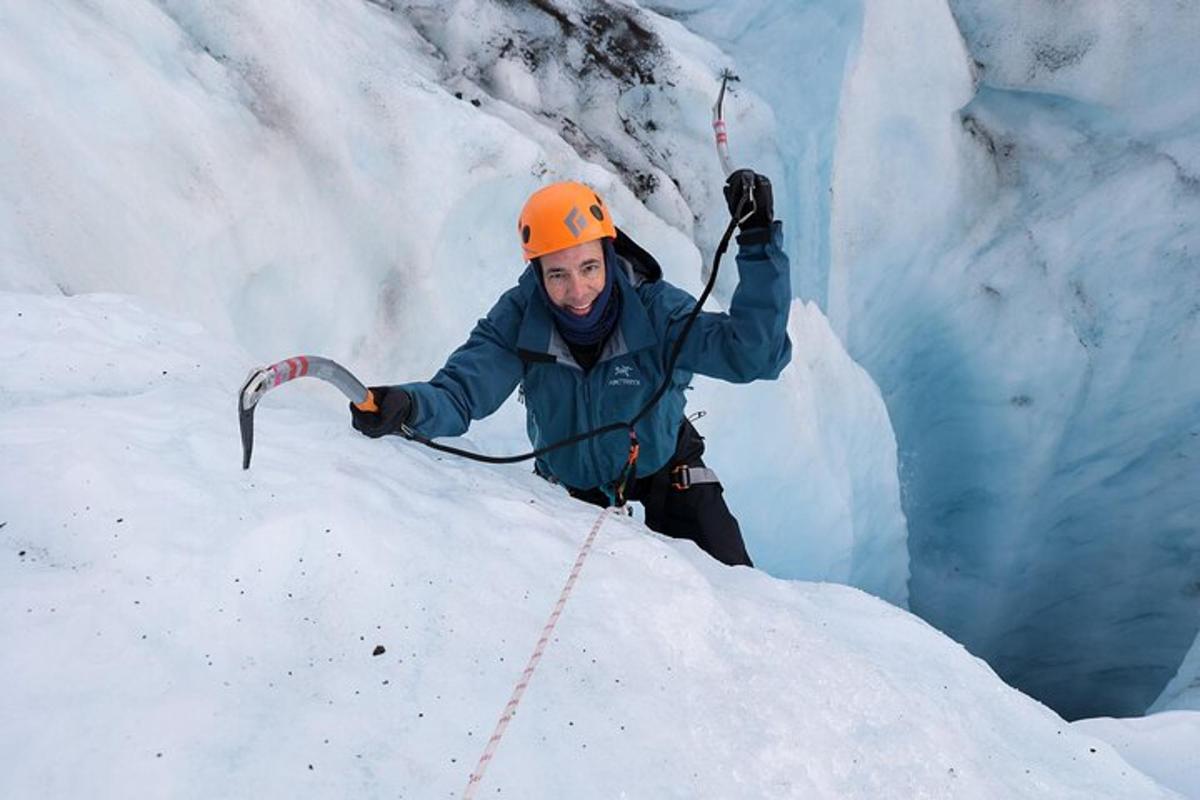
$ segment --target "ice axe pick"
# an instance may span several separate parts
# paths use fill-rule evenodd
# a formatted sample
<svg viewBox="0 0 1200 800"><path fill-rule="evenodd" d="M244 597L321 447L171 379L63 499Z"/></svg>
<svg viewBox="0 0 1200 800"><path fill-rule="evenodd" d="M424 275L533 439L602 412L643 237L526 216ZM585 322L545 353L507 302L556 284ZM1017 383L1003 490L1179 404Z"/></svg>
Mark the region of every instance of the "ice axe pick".
<svg viewBox="0 0 1200 800"><path fill-rule="evenodd" d="M321 379L334 385L360 410L370 412L378 411L374 396L352 373L332 360L314 356L296 356L266 367L252 370L238 395L239 424L243 450L243 469L249 469L253 445L253 427L254 411L259 400L269 391L286 382L302 377L313 377Z"/></svg>

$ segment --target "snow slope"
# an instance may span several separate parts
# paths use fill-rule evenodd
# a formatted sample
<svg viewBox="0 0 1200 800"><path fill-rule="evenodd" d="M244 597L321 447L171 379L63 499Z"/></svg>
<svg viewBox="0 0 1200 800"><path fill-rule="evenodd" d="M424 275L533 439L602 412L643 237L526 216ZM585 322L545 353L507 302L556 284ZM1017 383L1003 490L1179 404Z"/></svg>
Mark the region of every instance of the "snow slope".
<svg viewBox="0 0 1200 800"><path fill-rule="evenodd" d="M1109 743L1130 764L1143 771L1164 785L1188 798L1200 798L1200 760L1195 757L1200 750L1200 711L1169 711L1136 718L1123 719L1101 718L1080 720L1072 723L1071 728Z"/></svg>
<svg viewBox="0 0 1200 800"><path fill-rule="evenodd" d="M241 472L233 402L244 351L201 327L113 294L64 297L0 293L0 436L7 466L0 487L0 626L7 646L0 651L0 795L7 797L445 796L462 790L596 513L524 471L442 459L399 440L369 441L348 428L344 403L328 386L291 384L266 397L258 411L255 463ZM524 797L800 797L1145 798L1174 796L1126 764L1110 747L1073 729L1044 707L1004 685L984 663L912 615L848 587L780 581L755 570L722 567L689 544L661 539L630 519L613 518L604 528L554 638L486 779L485 792Z"/></svg>

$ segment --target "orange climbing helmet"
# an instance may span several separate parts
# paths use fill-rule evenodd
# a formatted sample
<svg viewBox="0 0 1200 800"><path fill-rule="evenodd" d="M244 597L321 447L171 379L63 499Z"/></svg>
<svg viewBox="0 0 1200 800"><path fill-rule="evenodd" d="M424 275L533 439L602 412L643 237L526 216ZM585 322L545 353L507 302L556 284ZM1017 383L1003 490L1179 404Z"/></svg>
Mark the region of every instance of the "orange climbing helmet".
<svg viewBox="0 0 1200 800"><path fill-rule="evenodd" d="M585 184L571 181L553 183L533 193L525 203L518 220L518 230L525 258L531 260L552 252L606 237L616 237L617 233L606 205L597 193Z"/></svg>

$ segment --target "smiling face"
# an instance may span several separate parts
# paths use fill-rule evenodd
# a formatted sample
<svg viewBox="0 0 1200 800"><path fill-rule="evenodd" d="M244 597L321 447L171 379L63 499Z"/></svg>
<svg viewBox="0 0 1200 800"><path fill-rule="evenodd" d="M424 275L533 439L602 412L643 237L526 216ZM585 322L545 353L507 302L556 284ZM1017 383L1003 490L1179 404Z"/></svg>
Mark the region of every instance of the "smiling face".
<svg viewBox="0 0 1200 800"><path fill-rule="evenodd" d="M556 306L578 316L586 316L592 309L597 298L604 289L606 277L602 241L594 240L543 255L540 260L544 284L549 297Z"/></svg>

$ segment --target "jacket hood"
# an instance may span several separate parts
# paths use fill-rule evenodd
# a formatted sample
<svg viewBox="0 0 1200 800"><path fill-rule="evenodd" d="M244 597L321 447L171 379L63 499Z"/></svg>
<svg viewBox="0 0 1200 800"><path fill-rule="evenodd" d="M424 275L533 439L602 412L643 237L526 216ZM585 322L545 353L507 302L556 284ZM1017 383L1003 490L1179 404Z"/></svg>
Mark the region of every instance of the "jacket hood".
<svg viewBox="0 0 1200 800"><path fill-rule="evenodd" d="M619 228L617 228L617 235L613 245L618 256L623 257L630 265L636 276L640 276L641 281L634 280L635 284L643 282L652 283L662 279L663 273L661 267L655 258Z"/></svg>

